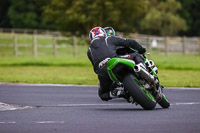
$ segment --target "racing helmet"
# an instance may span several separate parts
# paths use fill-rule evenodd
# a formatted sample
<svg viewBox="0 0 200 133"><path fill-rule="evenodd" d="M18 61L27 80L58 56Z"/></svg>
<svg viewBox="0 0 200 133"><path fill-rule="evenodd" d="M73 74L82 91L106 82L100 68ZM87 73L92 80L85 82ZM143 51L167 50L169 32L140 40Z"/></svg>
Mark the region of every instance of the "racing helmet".
<svg viewBox="0 0 200 133"><path fill-rule="evenodd" d="M106 36L106 31L101 27L97 27L93 28L89 33L89 37L91 41L92 40L97 37L102 36Z"/></svg>
<svg viewBox="0 0 200 133"><path fill-rule="evenodd" d="M105 27L104 29L106 32L107 36L115 36L115 30L111 27Z"/></svg>

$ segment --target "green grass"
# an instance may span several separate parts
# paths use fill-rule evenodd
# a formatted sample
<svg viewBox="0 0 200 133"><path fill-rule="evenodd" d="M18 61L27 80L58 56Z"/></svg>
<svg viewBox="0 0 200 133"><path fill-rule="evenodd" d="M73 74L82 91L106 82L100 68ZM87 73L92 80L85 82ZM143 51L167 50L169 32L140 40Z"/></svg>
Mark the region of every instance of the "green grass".
<svg viewBox="0 0 200 133"><path fill-rule="evenodd" d="M172 54L167 56L163 54L161 54L155 53L157 54L153 54L149 56L148 55L148 59L152 59L155 63L159 69L174 70L200 70L200 55L186 55L176 54Z"/></svg>
<svg viewBox="0 0 200 133"><path fill-rule="evenodd" d="M0 67L0 82L25 83L44 83L63 84L97 84L97 81L96 76L93 72L92 68L90 67L76 67L68 66L70 67L54 66L43 67L39 66L31 66L25 67L21 66L23 67Z"/></svg>
<svg viewBox="0 0 200 133"><path fill-rule="evenodd" d="M29 56L19 56L15 57L11 56L0 56L0 66L32 66L30 65L39 66L90 66L91 64L87 58L86 52L81 56L73 57L72 55L64 56L55 56L57 57L51 56L41 56L37 57ZM152 55L149 57L148 58L153 60L159 69L172 70L187 70L200 71L200 56L198 55L170 55L166 56L161 54L155 54L157 55ZM84 51L87 51L85 48Z"/></svg>
<svg viewBox="0 0 200 133"><path fill-rule="evenodd" d="M0 56L0 82L12 82L35 83L43 83L66 84L90 84L94 85L98 83L97 77L93 70L92 66L86 55L82 56L75 57L71 56L56 56L58 57L50 56L41 56L36 58L32 56L20 56L16 57L10 56ZM151 55L148 59L153 59L157 65L159 69L159 77L161 82L164 86L195 87L200 87L200 77L199 79L200 72L199 67L200 69L200 63L199 56L195 55L189 55L185 56L181 55L169 55L167 56L158 54L156 55Z"/></svg>
<svg viewBox="0 0 200 133"><path fill-rule="evenodd" d="M165 86L178 87L200 87L200 81L199 74L200 76L200 71L183 70L161 70L163 69L159 70L159 77L161 84Z"/></svg>
<svg viewBox="0 0 200 133"><path fill-rule="evenodd" d="M86 66L82 67L78 66L22 66L16 67L10 66L8 67L0 67L0 82L24 83L43 83L64 84L82 84L97 85L98 83L97 77L93 70L91 66ZM200 87L200 81L199 74L200 76L200 71L196 71L180 70L182 71L174 70L160 70L159 72L159 76L161 83L165 86L186 87Z"/></svg>
<svg viewBox="0 0 200 133"><path fill-rule="evenodd" d="M27 56L16 56L18 57L10 56L0 56L0 66L6 66L4 67L11 66L45 66L82 66L91 66L91 64L85 53L85 55L83 56L74 57L72 56L43 56L39 57Z"/></svg>

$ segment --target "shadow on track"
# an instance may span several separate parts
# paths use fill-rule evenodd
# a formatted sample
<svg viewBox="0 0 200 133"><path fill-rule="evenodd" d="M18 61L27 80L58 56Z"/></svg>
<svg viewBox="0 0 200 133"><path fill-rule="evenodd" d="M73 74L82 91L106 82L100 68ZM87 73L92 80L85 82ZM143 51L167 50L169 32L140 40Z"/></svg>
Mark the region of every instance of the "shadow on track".
<svg viewBox="0 0 200 133"><path fill-rule="evenodd" d="M156 111L163 110L162 108L156 108L152 110L145 110L141 108L142 109L138 108L104 108L100 109L96 109L96 110L109 111L150 111L148 112L152 111ZM164 110L165 110L165 109L164 108Z"/></svg>

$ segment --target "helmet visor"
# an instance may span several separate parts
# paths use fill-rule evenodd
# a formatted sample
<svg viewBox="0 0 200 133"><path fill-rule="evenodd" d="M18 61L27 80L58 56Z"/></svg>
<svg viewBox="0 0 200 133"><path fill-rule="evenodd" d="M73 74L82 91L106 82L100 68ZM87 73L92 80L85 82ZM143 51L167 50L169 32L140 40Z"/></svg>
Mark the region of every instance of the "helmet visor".
<svg viewBox="0 0 200 133"><path fill-rule="evenodd" d="M111 30L109 30L106 32L107 36L115 36L115 32L110 29Z"/></svg>
<svg viewBox="0 0 200 133"><path fill-rule="evenodd" d="M107 36L115 36L115 32L113 28L111 27L107 27L103 29L106 31Z"/></svg>

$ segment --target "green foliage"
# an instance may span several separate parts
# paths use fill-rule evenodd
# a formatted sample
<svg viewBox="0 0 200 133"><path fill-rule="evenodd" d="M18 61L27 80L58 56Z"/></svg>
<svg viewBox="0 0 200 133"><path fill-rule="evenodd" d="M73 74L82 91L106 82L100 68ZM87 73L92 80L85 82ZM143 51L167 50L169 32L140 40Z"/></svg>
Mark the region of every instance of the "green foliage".
<svg viewBox="0 0 200 133"><path fill-rule="evenodd" d="M10 4L10 0L0 0L0 27L9 27L10 25L9 18L7 17L7 13L11 3Z"/></svg>
<svg viewBox="0 0 200 133"><path fill-rule="evenodd" d="M178 0L182 5L182 7L179 12L180 15L184 18L187 23L188 27L188 28L189 29L181 34L192 36L200 36L200 12L199 14L200 10L200 0Z"/></svg>
<svg viewBox="0 0 200 133"><path fill-rule="evenodd" d="M176 35L179 31L188 29L187 28L187 26L185 20L178 15L177 12L180 8L181 10L181 4L175 0L166 0L165 2L161 2L157 5L153 7L151 7L149 11L146 15L141 24L141 25L144 30L148 30L152 31L157 34L159 34L163 36L172 36Z"/></svg>
<svg viewBox="0 0 200 133"><path fill-rule="evenodd" d="M91 1L89 0L75 0L71 2L64 0L57 0L55 3L55 0L51 0L49 4L45 7L45 11L46 21L51 21L51 22L55 21L56 25L58 25L58 29L66 31L69 31L83 33L88 33L91 28L97 26L102 26L102 27L111 25L115 28L120 30L129 32L134 31L137 26L134 24L138 25L136 20L144 14L144 10L147 4L146 0L145 1L129 0L120 0L116 1L112 0L100 0L102 1L96 0Z"/></svg>
<svg viewBox="0 0 200 133"><path fill-rule="evenodd" d="M49 26L45 24L42 18L42 5L45 4L45 0L43 2L36 0L9 0L11 1L11 5L9 8L8 13L8 17L12 26L12 27L17 28L24 28L39 29L43 28L43 29L47 28L51 28L51 25Z"/></svg>
<svg viewBox="0 0 200 133"><path fill-rule="evenodd" d="M72 34L87 34L92 27L99 26L105 27L106 26L112 26L116 31L125 32L138 32L142 34L171 35L169 36L179 35L200 36L200 0L140 0L142 1L134 0L66 0L0 0L0 27L7 28L17 28L40 29L47 29L65 31L72 32Z"/></svg>

